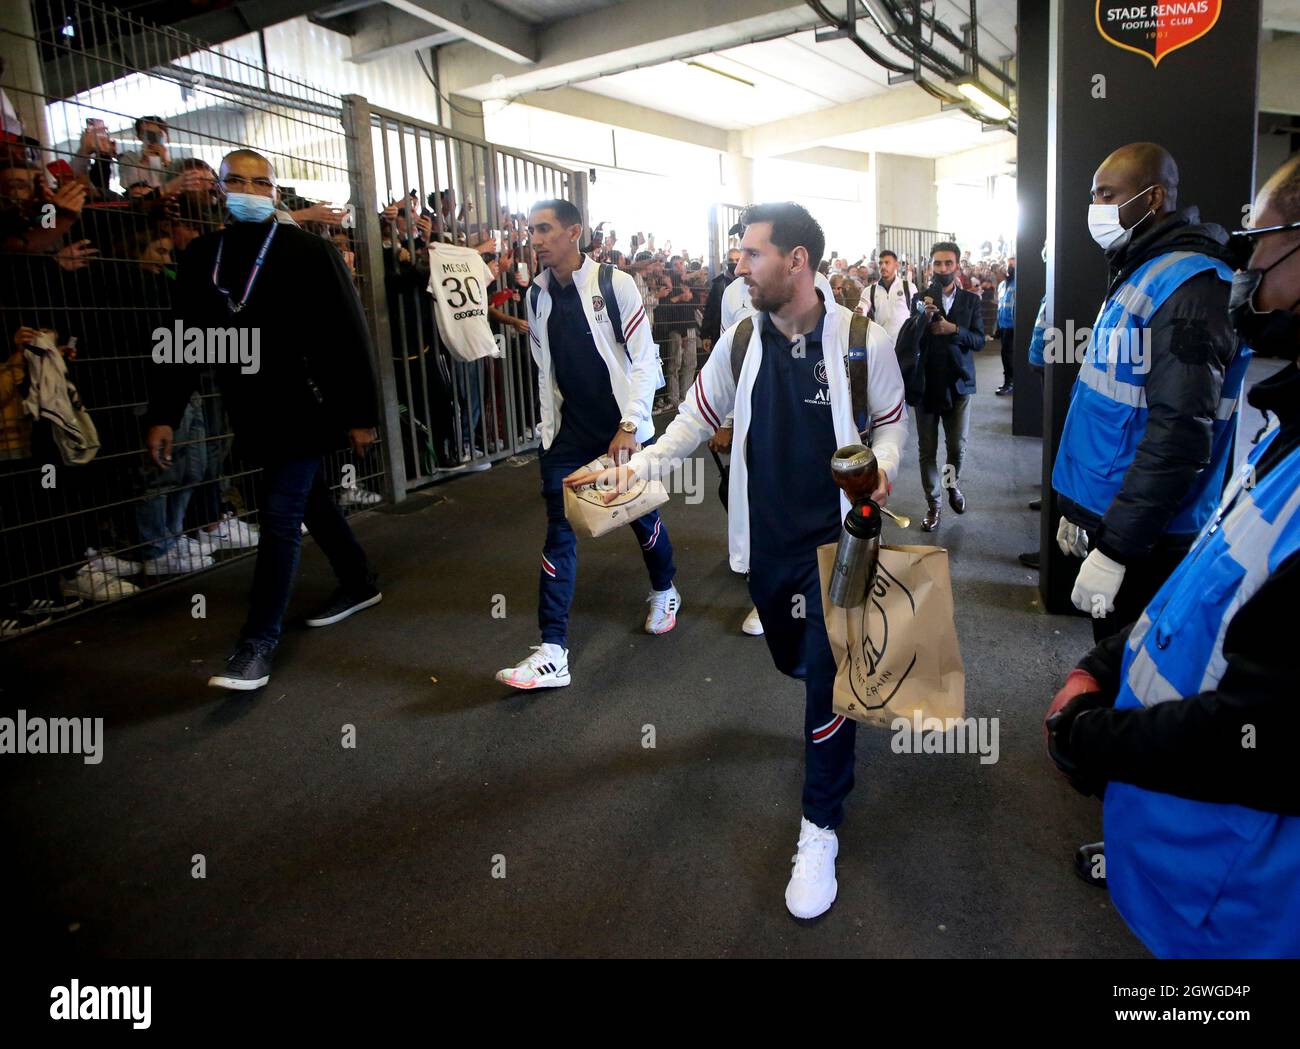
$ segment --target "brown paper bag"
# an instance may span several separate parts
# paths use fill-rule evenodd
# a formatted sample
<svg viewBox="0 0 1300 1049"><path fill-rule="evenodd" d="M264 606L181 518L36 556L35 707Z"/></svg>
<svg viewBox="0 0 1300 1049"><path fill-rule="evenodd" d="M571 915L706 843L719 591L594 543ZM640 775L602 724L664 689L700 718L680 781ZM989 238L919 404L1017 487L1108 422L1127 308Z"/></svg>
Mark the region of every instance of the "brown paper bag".
<svg viewBox="0 0 1300 1049"><path fill-rule="evenodd" d="M636 520L669 501L669 496L663 484L657 480L639 480L627 493L621 494L610 504L605 504L602 498L609 493L589 484L578 489L566 488L563 492L565 515L577 534L582 537L598 537ZM610 457L603 456L585 466L585 470L601 470L614 464Z"/></svg>
<svg viewBox="0 0 1300 1049"><path fill-rule="evenodd" d="M818 548L822 601L830 644L837 666L833 699L834 711L856 720L889 727L896 718L961 718L964 710L964 673L955 626L947 550L934 546L880 546L877 578L864 604L849 610L830 603L829 582L837 546L830 544Z"/></svg>

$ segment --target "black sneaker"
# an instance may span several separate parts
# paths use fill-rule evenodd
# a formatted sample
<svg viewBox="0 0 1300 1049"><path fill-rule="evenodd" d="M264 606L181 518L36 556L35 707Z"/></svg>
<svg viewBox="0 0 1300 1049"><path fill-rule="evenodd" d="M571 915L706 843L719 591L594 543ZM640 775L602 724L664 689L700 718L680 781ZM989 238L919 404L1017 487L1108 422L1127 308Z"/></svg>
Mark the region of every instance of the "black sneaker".
<svg viewBox="0 0 1300 1049"><path fill-rule="evenodd" d="M1074 857L1074 871L1085 883L1103 890L1107 888L1104 854L1104 841L1081 845L1077 850Z"/></svg>
<svg viewBox="0 0 1300 1049"><path fill-rule="evenodd" d="M1004 396L1012 394L1014 390L1013 383L1006 383L995 391L995 395L1000 396Z"/></svg>
<svg viewBox="0 0 1300 1049"><path fill-rule="evenodd" d="M337 590L331 599L313 615L304 621L308 627L320 627L334 624L347 618L359 611L377 604L382 600L382 593L376 588L372 586L361 592Z"/></svg>
<svg viewBox="0 0 1300 1049"><path fill-rule="evenodd" d="M209 678L208 686L237 691L251 691L265 686L269 681L271 666L271 654L262 650L251 642L241 642L238 648L227 660L227 665L224 671Z"/></svg>
<svg viewBox="0 0 1300 1049"><path fill-rule="evenodd" d="M1038 549L1019 554L1019 561L1025 566L1034 570L1040 570L1040 552Z"/></svg>

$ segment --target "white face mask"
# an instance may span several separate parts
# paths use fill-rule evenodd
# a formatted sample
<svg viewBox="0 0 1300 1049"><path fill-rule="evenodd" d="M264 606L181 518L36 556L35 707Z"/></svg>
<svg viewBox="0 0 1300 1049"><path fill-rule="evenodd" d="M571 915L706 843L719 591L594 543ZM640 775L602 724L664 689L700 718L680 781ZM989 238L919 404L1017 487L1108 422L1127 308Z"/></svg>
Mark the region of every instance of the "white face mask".
<svg viewBox="0 0 1300 1049"><path fill-rule="evenodd" d="M1120 221L1119 214L1121 208L1154 188L1153 184L1120 205L1104 205L1094 204L1089 206L1088 223L1090 233L1094 240L1103 250L1107 251L1125 246L1131 239L1133 231L1155 212L1152 208L1132 227L1126 229Z"/></svg>

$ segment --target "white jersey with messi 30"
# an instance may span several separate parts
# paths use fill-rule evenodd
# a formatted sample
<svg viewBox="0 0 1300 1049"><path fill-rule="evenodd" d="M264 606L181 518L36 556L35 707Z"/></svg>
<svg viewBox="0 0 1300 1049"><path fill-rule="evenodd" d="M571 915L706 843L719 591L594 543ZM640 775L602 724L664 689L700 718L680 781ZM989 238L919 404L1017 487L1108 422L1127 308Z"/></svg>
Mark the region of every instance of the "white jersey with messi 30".
<svg viewBox="0 0 1300 1049"><path fill-rule="evenodd" d="M430 245L430 278L428 289L434 300L439 337L454 358L466 362L501 355L488 318L489 297L494 283L490 271L478 252L467 247L435 242Z"/></svg>

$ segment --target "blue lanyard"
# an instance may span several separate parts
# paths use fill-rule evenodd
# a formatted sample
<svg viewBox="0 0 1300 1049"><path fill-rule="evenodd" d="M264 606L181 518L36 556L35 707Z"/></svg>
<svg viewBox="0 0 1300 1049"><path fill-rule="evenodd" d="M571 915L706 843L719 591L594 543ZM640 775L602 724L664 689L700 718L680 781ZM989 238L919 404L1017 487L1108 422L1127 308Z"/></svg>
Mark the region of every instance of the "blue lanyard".
<svg viewBox="0 0 1300 1049"><path fill-rule="evenodd" d="M225 298L232 313L239 313L247 302L271 244L279 225L278 221L271 219L270 229L257 255L250 273L242 298L238 303L234 302L228 290L219 284L218 276L224 245L224 231L219 242L215 260L212 279L214 286Z"/></svg>

